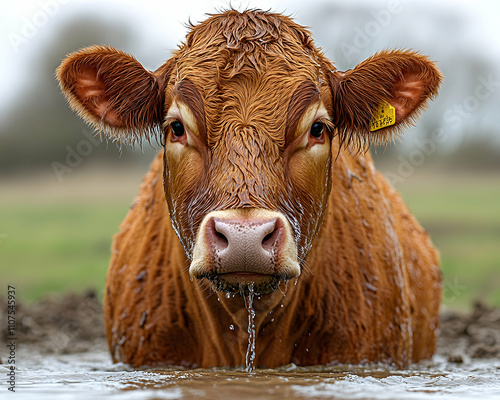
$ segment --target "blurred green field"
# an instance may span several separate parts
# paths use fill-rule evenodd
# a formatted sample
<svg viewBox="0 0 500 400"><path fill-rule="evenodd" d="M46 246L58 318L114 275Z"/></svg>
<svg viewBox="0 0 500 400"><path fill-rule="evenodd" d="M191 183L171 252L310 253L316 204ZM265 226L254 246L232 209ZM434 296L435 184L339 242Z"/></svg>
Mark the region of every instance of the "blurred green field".
<svg viewBox="0 0 500 400"><path fill-rule="evenodd" d="M106 271L110 256L111 236L116 233L138 188L143 171L131 173L119 173L109 176L83 172L81 176L69 177L61 184L45 180L32 179L21 184L10 181L6 183L0 202L0 274L2 283L16 286L18 298L33 302L47 294L69 291L83 291L89 287L97 288L102 296ZM462 175L458 177L438 176L423 172L397 187L416 216L428 231L441 253L444 287L443 303L450 308L467 308L475 298L500 307L500 176L481 177Z"/></svg>
<svg viewBox="0 0 500 400"><path fill-rule="evenodd" d="M95 204L88 206L81 204L46 204L42 206L22 204L3 205L0 211L3 231L8 232L0 247L1 275L8 277L7 282L17 288L17 295L24 299L38 300L47 292L81 291L90 287L102 288L110 253L111 235L115 232L128 207L126 203L117 201L113 204Z"/></svg>
<svg viewBox="0 0 500 400"><path fill-rule="evenodd" d="M66 176L62 183L58 182L54 175L35 176L30 178L20 177L0 183L2 194L0 198L0 282L15 286L19 299L35 302L47 294L57 294L68 291L82 292L89 288L96 288L102 297L105 276L110 257L110 250L112 235L118 232L119 227L136 193L147 166L138 171L121 171L114 173L107 172L103 174L99 169L91 171L77 171L72 175Z"/></svg>
<svg viewBox="0 0 500 400"><path fill-rule="evenodd" d="M430 234L434 244L440 250L444 283L443 304L453 308L469 307L474 300L480 300L500 307L500 175L462 174L457 176L439 175L433 178L431 172L423 172L421 176L397 187L413 213Z"/></svg>

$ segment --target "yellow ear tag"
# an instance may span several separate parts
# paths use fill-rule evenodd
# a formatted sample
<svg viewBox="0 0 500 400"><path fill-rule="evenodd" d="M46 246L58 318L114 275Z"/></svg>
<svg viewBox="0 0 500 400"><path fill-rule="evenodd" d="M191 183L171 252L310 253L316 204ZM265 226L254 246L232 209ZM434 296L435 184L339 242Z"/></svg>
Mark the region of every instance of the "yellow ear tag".
<svg viewBox="0 0 500 400"><path fill-rule="evenodd" d="M374 113L373 118L370 125L370 131L375 131L395 124L396 121L395 116L395 108L390 104L384 100L377 108Z"/></svg>

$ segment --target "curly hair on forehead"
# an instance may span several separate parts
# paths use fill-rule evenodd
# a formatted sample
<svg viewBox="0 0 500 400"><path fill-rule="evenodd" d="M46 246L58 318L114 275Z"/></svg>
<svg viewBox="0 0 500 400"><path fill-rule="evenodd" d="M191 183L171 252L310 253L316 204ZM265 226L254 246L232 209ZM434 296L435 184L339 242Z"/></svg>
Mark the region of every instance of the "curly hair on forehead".
<svg viewBox="0 0 500 400"><path fill-rule="evenodd" d="M290 58L290 48L294 48L298 58L319 52L314 46L310 33L303 27L297 24L290 18L279 15L258 10L248 10L241 13L235 10L229 10L222 14L214 15L203 23L195 26L190 25L191 31L187 36L185 46L181 47L180 51L197 52L212 52L215 48L217 53L226 55L227 62L224 69L229 79L241 73L260 73L267 65L267 56L277 57L289 65L298 63L299 59Z"/></svg>

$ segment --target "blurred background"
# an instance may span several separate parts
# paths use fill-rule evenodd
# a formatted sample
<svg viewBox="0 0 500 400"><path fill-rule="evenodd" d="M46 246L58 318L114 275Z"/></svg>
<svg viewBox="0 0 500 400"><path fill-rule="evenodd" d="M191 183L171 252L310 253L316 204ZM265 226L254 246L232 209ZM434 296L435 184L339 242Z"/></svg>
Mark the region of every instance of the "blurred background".
<svg viewBox="0 0 500 400"><path fill-rule="evenodd" d="M35 301L46 295L97 288L101 296L110 255L111 237L115 234L157 149L148 145L134 150L100 141L67 106L54 77L54 71L66 54L92 44L107 44L132 54L147 68L154 70L166 60L187 33L185 23L203 21L205 14L229 7L229 1L112 1L25 0L3 4L0 19L1 38L0 91L0 282L15 286L19 297L26 301ZM500 3L496 1L377 1L319 0L253 1L231 3L235 9L258 8L286 13L310 28L316 42L341 70L351 68L372 54L386 48L410 48L418 50L437 62L445 77L440 94L413 129L409 130L399 143L383 148L372 147L377 166L400 192L441 252L444 286L443 303L446 308L469 308L475 299L500 306L500 23Z"/></svg>

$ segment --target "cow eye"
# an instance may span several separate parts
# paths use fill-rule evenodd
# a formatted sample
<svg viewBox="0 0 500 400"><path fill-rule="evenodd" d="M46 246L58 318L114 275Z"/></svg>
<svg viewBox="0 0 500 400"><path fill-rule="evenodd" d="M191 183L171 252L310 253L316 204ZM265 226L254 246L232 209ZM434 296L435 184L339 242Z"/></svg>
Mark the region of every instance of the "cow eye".
<svg viewBox="0 0 500 400"><path fill-rule="evenodd" d="M182 123L178 121L175 121L171 123L172 134L173 133L176 137L180 137L184 135L185 131L184 127Z"/></svg>
<svg viewBox="0 0 500 400"><path fill-rule="evenodd" d="M317 138L321 137L322 134L324 129L324 125L323 123L318 121L319 122L316 122L312 125L310 130L310 134L312 137Z"/></svg>

